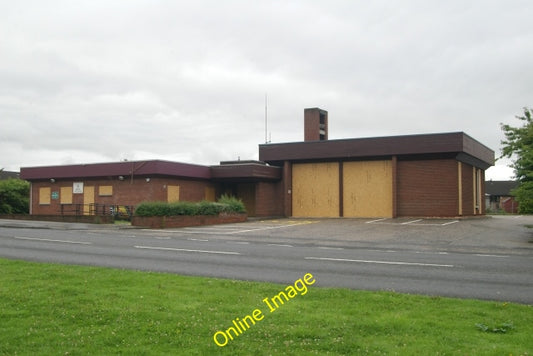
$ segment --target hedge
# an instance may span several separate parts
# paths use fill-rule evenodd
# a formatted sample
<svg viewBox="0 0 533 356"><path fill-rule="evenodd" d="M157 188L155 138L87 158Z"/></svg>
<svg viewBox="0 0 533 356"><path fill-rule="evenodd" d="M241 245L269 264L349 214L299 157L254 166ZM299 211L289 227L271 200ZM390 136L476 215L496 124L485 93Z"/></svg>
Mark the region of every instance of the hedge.
<svg viewBox="0 0 533 356"><path fill-rule="evenodd" d="M185 215L189 216L200 215L217 215L221 213L246 213L245 207L241 200L234 197L224 195L216 202L203 201L199 202L191 202L183 201L170 203L164 202L143 202L138 205L135 210L135 216L170 216Z"/></svg>

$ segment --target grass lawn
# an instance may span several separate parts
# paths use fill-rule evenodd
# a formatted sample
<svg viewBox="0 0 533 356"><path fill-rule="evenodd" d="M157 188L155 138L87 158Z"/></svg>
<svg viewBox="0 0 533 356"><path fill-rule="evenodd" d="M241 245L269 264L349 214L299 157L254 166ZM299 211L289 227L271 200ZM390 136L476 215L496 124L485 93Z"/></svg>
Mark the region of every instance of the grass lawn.
<svg viewBox="0 0 533 356"><path fill-rule="evenodd" d="M205 278L102 268L33 263L0 259L0 355L85 355L89 354L168 355L297 355L301 354L410 355L531 355L533 351L533 310L531 306L507 303L418 296L384 292L370 292L309 286L306 295L298 294L271 313L262 299L277 295L286 285ZM256 309L261 309L263 318L223 347L217 346L212 338L215 333L233 326L232 320L250 315Z"/></svg>

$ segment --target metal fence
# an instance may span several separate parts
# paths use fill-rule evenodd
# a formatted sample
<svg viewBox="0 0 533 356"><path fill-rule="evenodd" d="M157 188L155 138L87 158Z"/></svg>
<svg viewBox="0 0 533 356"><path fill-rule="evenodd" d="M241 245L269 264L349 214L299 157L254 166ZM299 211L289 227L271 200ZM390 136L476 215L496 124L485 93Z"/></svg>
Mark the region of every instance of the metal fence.
<svg viewBox="0 0 533 356"><path fill-rule="evenodd" d="M128 205L120 205L98 204L62 204L60 207L60 215L85 215L108 216L113 216L117 219L125 219L130 220L133 215L134 211L134 206Z"/></svg>

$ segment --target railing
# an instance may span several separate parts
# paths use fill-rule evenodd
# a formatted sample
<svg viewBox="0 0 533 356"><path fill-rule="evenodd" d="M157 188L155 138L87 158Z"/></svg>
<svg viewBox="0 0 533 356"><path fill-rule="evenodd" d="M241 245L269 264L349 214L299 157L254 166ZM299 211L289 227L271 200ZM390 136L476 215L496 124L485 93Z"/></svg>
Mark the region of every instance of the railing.
<svg viewBox="0 0 533 356"><path fill-rule="evenodd" d="M86 215L109 216L113 216L118 219L130 220L133 215L134 211L134 206L124 205L95 204L94 204L61 204L60 207L60 215Z"/></svg>

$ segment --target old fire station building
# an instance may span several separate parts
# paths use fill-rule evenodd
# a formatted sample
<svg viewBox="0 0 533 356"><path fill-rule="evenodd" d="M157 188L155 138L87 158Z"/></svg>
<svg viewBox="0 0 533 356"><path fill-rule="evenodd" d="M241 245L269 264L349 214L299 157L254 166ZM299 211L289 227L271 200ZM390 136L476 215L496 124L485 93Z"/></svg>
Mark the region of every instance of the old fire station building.
<svg viewBox="0 0 533 356"><path fill-rule="evenodd" d="M113 205L134 206L143 201L214 200L222 194L231 194L243 200L250 216L337 217L381 217L426 216L442 217L479 215L485 213L484 171L494 163L494 152L463 132L332 140L328 140L328 112L317 108L304 109L304 142L259 144L259 161L238 161L222 162L215 167L158 160L21 168L21 178L31 182L31 214L98 214L98 208Z"/></svg>

